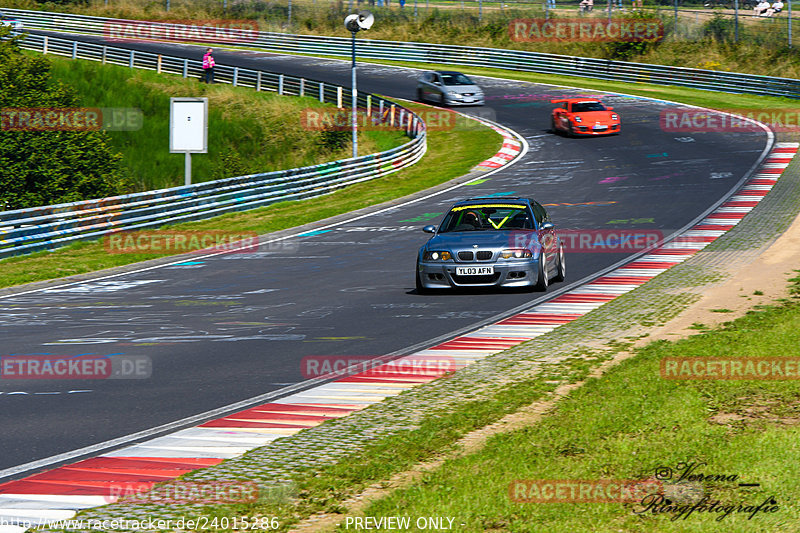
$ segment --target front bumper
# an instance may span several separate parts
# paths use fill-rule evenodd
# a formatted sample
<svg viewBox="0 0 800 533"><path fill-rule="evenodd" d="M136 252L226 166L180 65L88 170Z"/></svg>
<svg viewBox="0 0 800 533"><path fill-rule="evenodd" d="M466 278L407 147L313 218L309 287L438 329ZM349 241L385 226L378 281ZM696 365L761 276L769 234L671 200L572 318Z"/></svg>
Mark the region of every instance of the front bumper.
<svg viewBox="0 0 800 533"><path fill-rule="evenodd" d="M594 130L593 126L573 125L573 129L572 131L574 135L588 135L592 136L603 135L607 135L620 133L621 129L621 124L611 124L607 129L603 130Z"/></svg>
<svg viewBox="0 0 800 533"><path fill-rule="evenodd" d="M456 98L445 95L444 99L444 103L449 106L481 106L485 104L485 100L483 96L479 97L474 97Z"/></svg>
<svg viewBox="0 0 800 533"><path fill-rule="evenodd" d="M417 274L423 287L427 289L441 289L479 287L526 287L535 285L538 281L538 258L527 261L508 261L491 263L487 262L458 263L452 262L417 262ZM483 267L489 266L494 267L494 274L490 275L470 276L456 276L456 267Z"/></svg>

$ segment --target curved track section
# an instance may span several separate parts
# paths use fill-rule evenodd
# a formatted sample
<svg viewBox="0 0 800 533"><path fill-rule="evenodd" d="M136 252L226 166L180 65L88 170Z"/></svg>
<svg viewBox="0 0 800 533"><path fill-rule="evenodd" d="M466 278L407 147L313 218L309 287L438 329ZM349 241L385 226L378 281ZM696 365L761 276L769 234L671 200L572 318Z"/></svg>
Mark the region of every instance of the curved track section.
<svg viewBox="0 0 800 533"><path fill-rule="evenodd" d="M531 148L518 163L489 177L339 224L300 234L255 252L214 256L132 272L110 278L7 296L0 300L0 328L5 354L104 355L145 355L153 361L153 376L144 380L2 381L1 470L121 437L302 383L301 361L304 356L375 356L412 353L443 341L455 331L473 329L548 298L528 294L479 292L422 296L415 294L413 272L416 250L427 238L418 228L438 221L453 201L471 196L530 195L547 205L560 228L645 228L669 235L693 222L749 175L772 141L766 133L676 135L659 129L659 112L673 104L617 95L605 97L623 116L624 133L616 137L570 140L548 133L550 98L586 92L491 78L478 78L487 95L487 108L477 111L521 133ZM219 52L218 62L347 83L350 68L346 62L270 54ZM413 98L417 71L370 65L359 66L359 88L400 98ZM568 255L569 282L596 275L630 255L617 253L576 253ZM195 58L202 48L161 44L141 44L137 48Z"/></svg>

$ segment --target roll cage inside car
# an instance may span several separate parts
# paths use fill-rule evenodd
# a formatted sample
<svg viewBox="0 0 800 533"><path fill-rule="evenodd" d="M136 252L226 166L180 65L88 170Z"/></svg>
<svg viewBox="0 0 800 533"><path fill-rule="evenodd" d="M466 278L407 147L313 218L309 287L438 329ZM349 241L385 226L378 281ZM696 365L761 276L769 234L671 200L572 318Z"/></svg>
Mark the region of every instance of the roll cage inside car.
<svg viewBox="0 0 800 533"><path fill-rule="evenodd" d="M460 202L453 206L440 225L438 232L443 233L465 231L488 230L532 230L541 229L542 225L551 222L550 218L543 206L534 200L520 197L487 197L485 198L474 198Z"/></svg>

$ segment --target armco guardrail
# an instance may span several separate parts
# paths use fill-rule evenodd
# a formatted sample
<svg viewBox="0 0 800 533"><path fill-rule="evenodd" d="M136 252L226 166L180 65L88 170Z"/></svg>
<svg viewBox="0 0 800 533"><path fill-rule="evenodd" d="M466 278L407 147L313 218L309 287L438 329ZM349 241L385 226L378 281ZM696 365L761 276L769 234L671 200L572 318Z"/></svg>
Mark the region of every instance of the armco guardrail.
<svg viewBox="0 0 800 533"><path fill-rule="evenodd" d="M382 122L404 130L413 139L401 146L380 153L306 167L224 179L192 185L72 203L0 212L0 258L53 248L81 240L97 239L110 232L158 227L165 224L196 220L267 205L281 201L305 199L329 193L344 186L381 177L417 162L426 152L426 130L424 122L414 113L387 100L373 101L373 95L358 93L358 105L376 122ZM43 52L174 73L185 76L198 75L203 71L200 61L196 61L37 35L28 35L22 44L25 48ZM344 102L350 103L350 89L321 82L279 74L217 65L215 75L217 81L283 94L312 96L322 102L329 102L341 107Z"/></svg>
<svg viewBox="0 0 800 533"><path fill-rule="evenodd" d="M640 82L690 87L708 90L800 98L800 80L689 68L644 64L514 50L477 48L462 46L360 39L357 44L359 57L364 58L475 66L633 82ZM236 46L261 48L292 53L319 54L350 57L350 40L346 38L261 32L257 39L236 43ZM108 31L108 26L121 20L59 13L3 9L24 23L24 28L101 35Z"/></svg>

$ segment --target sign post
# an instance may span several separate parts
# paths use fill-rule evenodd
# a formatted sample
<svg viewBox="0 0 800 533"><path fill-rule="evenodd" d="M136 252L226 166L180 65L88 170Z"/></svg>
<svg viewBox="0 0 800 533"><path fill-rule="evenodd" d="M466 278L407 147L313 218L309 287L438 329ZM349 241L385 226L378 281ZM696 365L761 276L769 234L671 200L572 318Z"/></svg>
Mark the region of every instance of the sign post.
<svg viewBox="0 0 800 533"><path fill-rule="evenodd" d="M185 185L191 185L191 153L207 153L208 113L208 99L204 97L200 98L186 97L171 97L170 102L170 153L185 153Z"/></svg>

